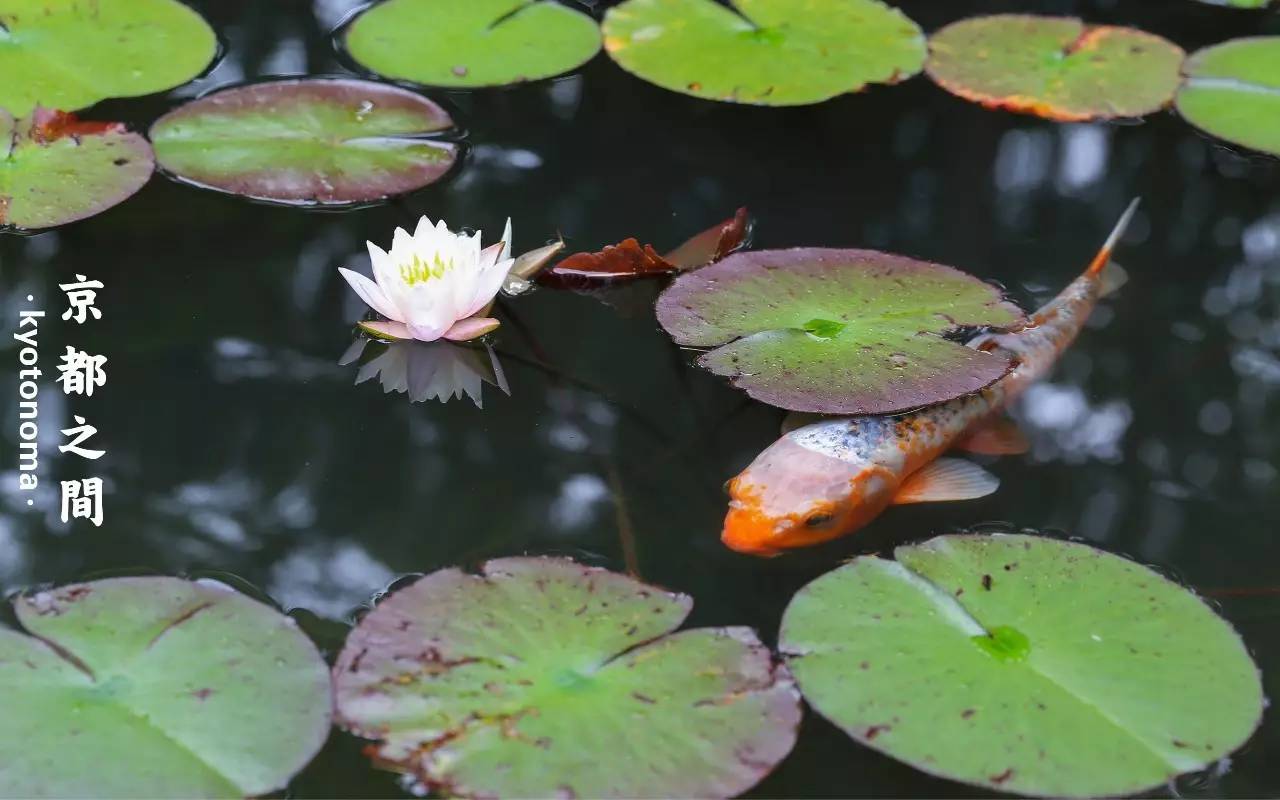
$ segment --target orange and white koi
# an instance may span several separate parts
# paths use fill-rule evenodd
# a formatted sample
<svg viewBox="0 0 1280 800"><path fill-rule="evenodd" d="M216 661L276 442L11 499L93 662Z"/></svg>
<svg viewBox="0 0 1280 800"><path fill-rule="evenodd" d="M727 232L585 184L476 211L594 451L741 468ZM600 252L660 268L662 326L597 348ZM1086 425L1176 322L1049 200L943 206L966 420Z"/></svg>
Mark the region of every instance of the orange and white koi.
<svg viewBox="0 0 1280 800"><path fill-rule="evenodd" d="M1123 282L1123 273L1109 258L1137 208L1134 200L1085 272L1014 332L982 334L968 346L1008 353L1014 365L1009 373L982 391L898 417L874 416L830 418L787 432L726 485L731 497L721 540L735 551L765 556L830 540L861 529L890 505L969 499L990 495L998 486L998 479L971 461L941 456L954 447L995 454L1025 451L1022 437L1000 413L1029 384L1043 376L1072 342L1100 298Z"/></svg>

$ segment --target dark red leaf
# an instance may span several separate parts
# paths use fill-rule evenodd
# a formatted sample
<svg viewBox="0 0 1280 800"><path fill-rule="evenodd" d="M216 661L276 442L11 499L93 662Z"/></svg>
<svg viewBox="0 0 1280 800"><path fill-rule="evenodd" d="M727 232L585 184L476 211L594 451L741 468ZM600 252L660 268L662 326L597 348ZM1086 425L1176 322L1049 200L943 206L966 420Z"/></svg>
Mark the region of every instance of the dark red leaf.
<svg viewBox="0 0 1280 800"><path fill-rule="evenodd" d="M85 120L81 120L74 114L56 110L37 107L32 113L30 138L37 143L46 144L68 136L82 136L122 132L126 130L123 123Z"/></svg>
<svg viewBox="0 0 1280 800"><path fill-rule="evenodd" d="M641 245L636 238L629 238L616 245L610 245L597 252L573 254L539 275L536 281L549 286L579 290L598 288L636 279L668 275L714 262L739 249L745 242L750 229L750 218L745 208L740 208L734 216L698 234L666 255L659 255L651 245Z"/></svg>
<svg viewBox="0 0 1280 800"><path fill-rule="evenodd" d="M718 224L693 237L664 256L666 260L681 270L689 269L718 261L743 246L751 227L751 222L746 207L738 209L733 217Z"/></svg>
<svg viewBox="0 0 1280 800"><path fill-rule="evenodd" d="M605 283L658 275L666 275L677 271L677 267L663 258L649 245L641 246L635 238L629 238L616 245L610 245L595 253L578 253L571 255L538 276L538 282L559 288L587 288Z"/></svg>

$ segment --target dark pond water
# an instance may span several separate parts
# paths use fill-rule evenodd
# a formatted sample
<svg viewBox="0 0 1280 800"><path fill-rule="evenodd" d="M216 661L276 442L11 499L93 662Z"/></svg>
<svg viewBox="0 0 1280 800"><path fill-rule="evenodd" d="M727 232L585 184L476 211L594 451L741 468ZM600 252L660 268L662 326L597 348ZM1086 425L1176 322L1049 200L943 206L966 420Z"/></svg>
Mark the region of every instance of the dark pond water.
<svg viewBox="0 0 1280 800"><path fill-rule="evenodd" d="M1166 113L1136 125L1064 125L982 110L918 80L802 109L736 108L674 95L632 79L602 57L572 77L508 91L439 94L468 130L469 156L451 180L392 204L335 214L265 206L156 179L135 198L94 219L33 237L0 237L0 306L9 322L30 293L52 309L76 272L104 281L92 348L109 358L109 385L70 404L51 381L40 395L46 486L84 471L83 461L56 457L57 434L75 412L90 419L109 454L93 467L109 483L104 525L62 525L53 488L29 508L16 487L16 358L1 373L0 588L128 572L234 575L293 610L331 653L352 613L399 576L516 553L567 554L694 595L693 625L750 624L773 642L784 604L798 587L849 557L973 525L1053 530L1148 563L1208 595L1248 641L1274 696L1280 692L1280 475L1280 162L1235 154ZM511 396L485 385L482 410L468 400L414 403L339 364L363 309L336 269L363 263L364 239L380 241L421 213L495 233L509 214L521 250L563 233L572 248L591 249L633 234L668 247L747 205L757 219L755 247L815 245L881 248L954 265L1003 284L1024 306L1042 301L1077 274L1132 195L1146 202L1119 254L1132 282L1102 307L1052 377L1029 393L1018 411L1036 445L1030 454L992 462L1002 490L978 502L893 509L863 533L782 559L760 560L726 551L717 538L726 500L720 485L776 437L781 416L692 367L654 323L649 287L600 299L545 290L507 304L495 345ZM169 97L103 103L91 115L144 125L186 95L263 75L342 72L327 31L354 6L347 0L210 0L194 3L223 34L228 52L211 75ZM952 796L972 793L863 749L809 713L796 752L754 793L763 796ZM1022 9L1072 13L1150 28L1189 48L1235 36L1280 31L1280 17L1229 12L1191 2L920 2L899 3L927 29L975 12ZM336 732L325 752L292 785L295 796L401 796L396 778L369 770L356 741ZM1280 795L1280 725L1273 714L1224 775L1186 780L1176 791L1191 795ZM87 328L48 324L40 348L49 367L68 342L86 346Z"/></svg>

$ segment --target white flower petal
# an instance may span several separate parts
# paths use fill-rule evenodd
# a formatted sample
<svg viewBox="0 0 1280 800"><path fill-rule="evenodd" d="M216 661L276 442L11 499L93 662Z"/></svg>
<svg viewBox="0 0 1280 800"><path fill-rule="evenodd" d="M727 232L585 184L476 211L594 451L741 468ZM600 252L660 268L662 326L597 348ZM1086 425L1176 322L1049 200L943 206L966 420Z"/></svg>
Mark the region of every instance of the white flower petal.
<svg viewBox="0 0 1280 800"><path fill-rule="evenodd" d="M413 337L419 341L428 342L435 341L441 338L448 329L449 325L443 327L431 325L423 325L409 324L408 328Z"/></svg>
<svg viewBox="0 0 1280 800"><path fill-rule="evenodd" d="M491 245L485 248L480 252L478 266L480 271L484 271L498 261L505 249L502 241Z"/></svg>
<svg viewBox="0 0 1280 800"><path fill-rule="evenodd" d="M414 238L403 228L397 227L394 232L392 248L391 252L393 256L402 257L406 253L411 253L413 249Z"/></svg>
<svg viewBox="0 0 1280 800"><path fill-rule="evenodd" d="M501 240L503 247L499 260L505 260L511 257L512 240L512 224L509 216L506 222Z"/></svg>
<svg viewBox="0 0 1280 800"><path fill-rule="evenodd" d="M484 308L496 296L513 264L513 259L496 262L478 276L470 302L463 309L458 319L472 316Z"/></svg>
<svg viewBox="0 0 1280 800"><path fill-rule="evenodd" d="M393 319L402 320L406 315L401 301L404 294L404 285L397 265L392 256L373 243L366 241L367 246L371 259L374 279L386 298L397 312Z"/></svg>
<svg viewBox="0 0 1280 800"><path fill-rule="evenodd" d="M420 241L426 237L432 229L432 224L427 216L423 215L420 218L416 226L413 237L416 242Z"/></svg>
<svg viewBox="0 0 1280 800"><path fill-rule="evenodd" d="M361 274L345 268L339 268L339 272L347 281L352 288L368 306L378 313L395 321L404 321L398 307L388 299L378 284Z"/></svg>

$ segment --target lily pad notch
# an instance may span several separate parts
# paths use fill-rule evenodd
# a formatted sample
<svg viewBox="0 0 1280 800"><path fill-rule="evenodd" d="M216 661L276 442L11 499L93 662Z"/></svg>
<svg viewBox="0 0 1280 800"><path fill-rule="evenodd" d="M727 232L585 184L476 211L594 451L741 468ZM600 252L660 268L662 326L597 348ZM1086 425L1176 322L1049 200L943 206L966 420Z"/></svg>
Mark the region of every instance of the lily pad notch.
<svg viewBox="0 0 1280 800"><path fill-rule="evenodd" d="M1199 50L1188 59L1184 68L1185 80L1176 97L1176 108L1185 119L1200 130L1224 140L1275 156L1280 156L1280 35L1234 39Z"/></svg>
<svg viewBox="0 0 1280 800"><path fill-rule="evenodd" d="M387 0L373 5L355 17L338 38L349 55L358 65L387 78L425 85L452 88L494 87L545 79L576 69L594 57L601 47L600 28L590 16L551 0Z"/></svg>
<svg viewBox="0 0 1280 800"><path fill-rule="evenodd" d="M1031 114L1062 121L1076 121L1141 117L1169 105L1180 82L1179 71L1185 55L1182 49L1162 37L1134 28L1086 24L1078 18L1012 14L966 18L936 31L930 38L926 74L944 90L987 107Z"/></svg>
<svg viewBox="0 0 1280 800"><path fill-rule="evenodd" d="M280 789L315 756L328 736L331 722L331 692L327 666L314 646L290 618L219 583L162 577L131 577L79 583L16 597L12 605L23 631L0 626L0 702L7 719L0 732L0 795L11 797L201 797L256 796Z"/></svg>
<svg viewBox="0 0 1280 800"><path fill-rule="evenodd" d="M0 107L0 199L0 225L26 230L49 228L93 216L116 205L133 195L147 183L154 169L153 150L145 138L127 130L122 123L78 120L74 115L38 108L26 119L15 119Z"/></svg>
<svg viewBox="0 0 1280 800"><path fill-rule="evenodd" d="M451 117L439 104L406 89L369 81L339 78L309 78L272 81L225 89L187 103L156 120L150 132L159 166L183 182L257 199L293 204L340 205L375 201L420 189L443 178L454 167L461 145L439 138L454 126Z"/></svg>
<svg viewBox="0 0 1280 800"><path fill-rule="evenodd" d="M1007 373L1012 364L1003 354L980 351L946 337L971 327L1010 328L1022 323L1022 313L993 286L949 267L876 251L799 248L787 250L740 252L708 266L679 276L657 301L657 320L679 345L710 349L698 358L698 364L730 380L757 400L788 410L824 414L887 414L945 401L983 389Z"/></svg>
<svg viewBox="0 0 1280 800"><path fill-rule="evenodd" d="M800 718L799 698L789 674L749 628L676 630L692 608L690 597L649 586L626 576L556 558L507 558L487 562L477 576L454 569L439 570L392 594L359 622L347 640L333 671L339 726L378 742L369 749L379 764L415 775L427 785L455 797L603 797L666 796L729 797L747 790L772 770L793 747ZM620 755L615 735L627 730L628 750Z"/></svg>
<svg viewBox="0 0 1280 800"><path fill-rule="evenodd" d="M1195 595L1142 565L1082 544L1037 536L957 534L895 549L895 561L865 555L813 581L794 596L783 617L778 646L810 705L856 741L927 773L991 789L1033 796L1092 797L1132 794L1163 785L1180 774L1202 770L1242 746L1259 725L1264 704L1260 674L1238 634Z"/></svg>
<svg viewBox="0 0 1280 800"><path fill-rule="evenodd" d="M710 0L628 0L607 10L602 25L607 53L620 67L642 79L666 89L707 99L750 104L781 106L819 103L841 94L859 91L873 83L895 83L919 72L925 57L925 40L920 27L899 10L876 0L809 0L790 4L761 0L734 0L730 8Z"/></svg>

